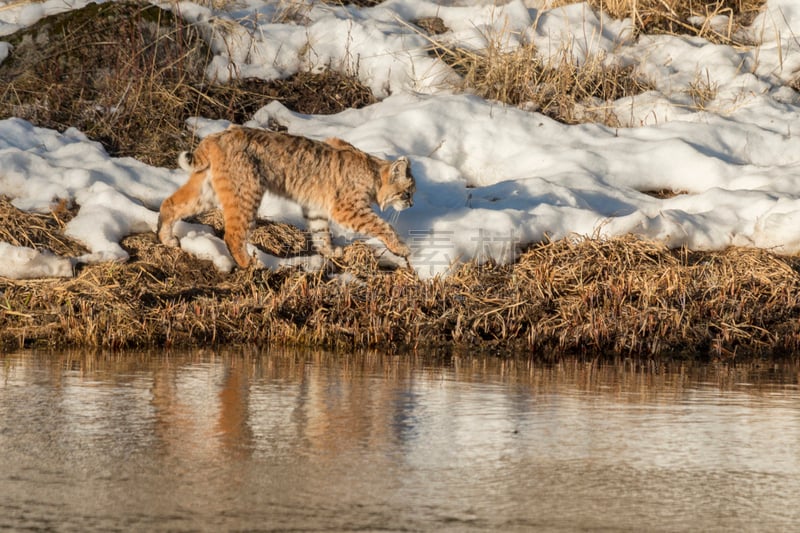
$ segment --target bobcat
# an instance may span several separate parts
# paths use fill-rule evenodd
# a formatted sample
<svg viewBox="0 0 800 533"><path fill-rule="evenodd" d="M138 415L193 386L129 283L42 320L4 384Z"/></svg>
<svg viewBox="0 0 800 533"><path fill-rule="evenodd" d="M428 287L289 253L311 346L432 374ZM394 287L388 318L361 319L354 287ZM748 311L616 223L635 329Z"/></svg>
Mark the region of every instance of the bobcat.
<svg viewBox="0 0 800 533"><path fill-rule="evenodd" d="M224 240L239 267L247 269L251 260L246 248L248 232L254 223L261 200L266 191L297 202L300 206L323 256L341 256L341 249L332 247L329 225L330 219L354 231L379 238L392 253L407 258L411 251L400 239L392 227L372 210L371 204L376 203L383 211L388 205L399 211L412 206L415 183L407 157L402 157L392 162L369 155L343 140L331 138L323 142L289 134L231 125L226 131L208 136L200 142L193 154L182 153L179 158L180 166L191 173L189 180L161 204L157 231L160 241L169 246L178 246L178 241L173 234L173 225L179 220L221 205L225 230Z"/></svg>

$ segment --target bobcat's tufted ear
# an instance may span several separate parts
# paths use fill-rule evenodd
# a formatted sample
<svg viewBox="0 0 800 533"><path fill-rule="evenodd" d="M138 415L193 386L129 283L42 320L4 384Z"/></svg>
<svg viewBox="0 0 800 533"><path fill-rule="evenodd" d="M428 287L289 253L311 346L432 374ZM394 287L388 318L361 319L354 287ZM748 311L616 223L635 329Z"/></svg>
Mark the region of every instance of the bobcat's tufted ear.
<svg viewBox="0 0 800 533"><path fill-rule="evenodd" d="M409 161L407 157L403 156L393 162L390 168L390 181L393 182L400 180L406 179L409 165Z"/></svg>

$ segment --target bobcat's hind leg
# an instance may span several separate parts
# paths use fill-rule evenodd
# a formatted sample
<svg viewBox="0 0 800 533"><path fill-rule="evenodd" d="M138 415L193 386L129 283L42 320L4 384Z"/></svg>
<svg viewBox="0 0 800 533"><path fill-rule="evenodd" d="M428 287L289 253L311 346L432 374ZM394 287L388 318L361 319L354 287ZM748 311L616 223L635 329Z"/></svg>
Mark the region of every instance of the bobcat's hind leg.
<svg viewBox="0 0 800 533"><path fill-rule="evenodd" d="M213 206L213 192L210 188L206 171L192 173L187 182L162 202L159 212L157 231L158 238L164 245L175 247L179 246L179 242L173 233L173 229L176 222L189 216L201 213Z"/></svg>
<svg viewBox="0 0 800 533"><path fill-rule="evenodd" d="M251 265L251 258L247 251L247 241L250 229L254 225L263 190L257 189L252 190L234 189L227 173L216 169L212 179L222 210L225 229L224 240L231 254L239 267L245 269Z"/></svg>

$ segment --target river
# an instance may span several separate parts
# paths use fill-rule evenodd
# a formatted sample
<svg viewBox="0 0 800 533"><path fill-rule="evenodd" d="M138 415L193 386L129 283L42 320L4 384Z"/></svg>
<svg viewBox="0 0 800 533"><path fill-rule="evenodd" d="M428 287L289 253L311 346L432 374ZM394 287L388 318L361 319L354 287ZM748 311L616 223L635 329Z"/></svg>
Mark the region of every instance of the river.
<svg viewBox="0 0 800 533"><path fill-rule="evenodd" d="M791 364L728 364L604 362L568 359L555 363L516 358L337 355L316 352L231 350L102 354L22 352L0 355L0 530L111 531L480 531L591 531L769 531L794 530L800 522L800 411L799 367Z"/></svg>

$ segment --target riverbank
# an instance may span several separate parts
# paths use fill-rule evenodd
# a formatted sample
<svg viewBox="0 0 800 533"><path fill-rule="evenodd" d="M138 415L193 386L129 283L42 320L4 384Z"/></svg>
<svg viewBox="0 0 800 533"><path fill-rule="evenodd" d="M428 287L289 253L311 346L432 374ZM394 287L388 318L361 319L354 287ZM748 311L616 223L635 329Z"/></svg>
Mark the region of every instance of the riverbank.
<svg viewBox="0 0 800 533"><path fill-rule="evenodd" d="M161 246L151 232L126 237L121 244L131 256L128 262L84 265L73 279L0 280L0 342L6 351L22 347L77 347L109 349L237 344L314 346L344 350L375 348L391 352L438 349L538 355L589 354L600 356L675 356L719 358L792 355L800 352L800 258L776 255L766 251L736 248L718 252L675 250L631 236L604 240L584 238L568 239L533 246L512 265L466 263L455 267L451 275L423 281L407 270L384 271L368 246L357 243L347 247L343 260L315 273L295 269L235 271L226 275L184 251ZM82 246L59 231L71 216L69 208L46 215L21 212L5 200L0 205L4 241L75 255L82 253ZM255 231L259 246L274 254L292 238L292 226L264 223Z"/></svg>
<svg viewBox="0 0 800 533"><path fill-rule="evenodd" d="M474 7L443 9L423 2L389 3L380 9L308 4L297 10L263 3L247 15L227 1L213 7L184 3L169 12L147 3L112 2L67 10L25 1L4 8L0 108L5 123L2 192L28 211L24 213L0 196L0 242L62 256L124 259L79 265L74 278L25 281L0 278L0 348L9 350L25 346L101 348L160 347L235 344L318 346L333 349L456 350L539 355L569 354L721 358L794 355L800 352L797 238L797 137L790 132L800 104L795 64L785 60L796 45L789 2L751 0L717 12L657 12L663 2L631 2L607 19L608 3L530 9L518 1L495 12ZM417 242L417 257L437 255L440 236L450 240L444 265L462 258L446 276L421 280L414 271L384 269L365 244L348 245L343 259L310 272L295 267L218 273L209 261L159 245L153 233L129 234L153 226L158 204L186 178L170 171L179 152L188 149L218 121L253 124L316 137L339 136L372 153L410 156L419 182L414 206L395 220L399 232L430 232L430 243ZM281 257L301 257L306 243L302 232L288 224L263 221L250 240L262 250ZM512 265L480 264L473 256L503 262L517 242L527 247ZM274 220L293 221L291 206L271 204L263 213ZM575 49L570 35L602 35L587 50ZM65 235L66 224L76 215L83 218L70 235L82 235L81 244ZM687 249L722 248L730 243L753 245L708 253ZM220 236L222 225L212 216L203 220ZM487 249L470 256L485 232ZM603 231L607 238L569 237ZM646 232L652 240L626 235L631 231ZM50 214L35 213L60 200Z"/></svg>

